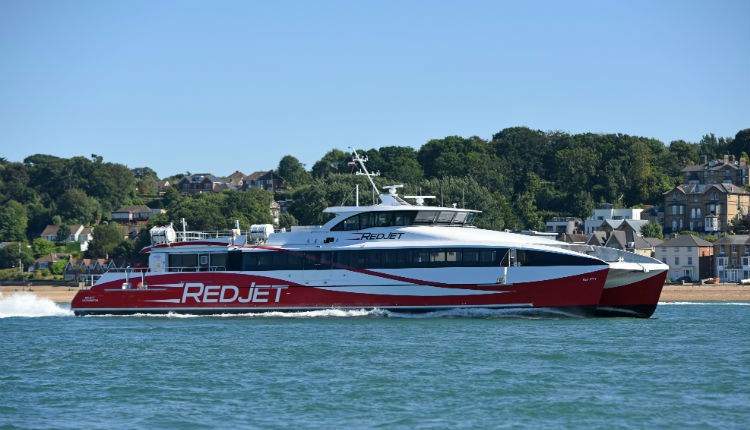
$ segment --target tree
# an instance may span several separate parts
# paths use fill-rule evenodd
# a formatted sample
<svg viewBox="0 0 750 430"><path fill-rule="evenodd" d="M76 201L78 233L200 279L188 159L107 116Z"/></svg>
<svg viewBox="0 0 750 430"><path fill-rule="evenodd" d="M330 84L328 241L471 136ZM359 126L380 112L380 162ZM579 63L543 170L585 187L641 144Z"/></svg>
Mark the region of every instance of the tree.
<svg viewBox="0 0 750 430"><path fill-rule="evenodd" d="M313 165L312 170L312 176L316 179L323 179L333 174L342 173L347 170L348 164L352 159L352 155L347 152L342 151L338 149L333 149L326 154L326 155ZM348 169L353 171L353 168Z"/></svg>
<svg viewBox="0 0 750 430"><path fill-rule="evenodd" d="M663 232L661 224L653 222L650 222L642 226L640 231L642 236L645 237L663 239Z"/></svg>
<svg viewBox="0 0 750 430"><path fill-rule="evenodd" d="M58 200L58 211L64 220L71 221L87 225L94 224L101 219L102 209L97 199L89 196L82 189L73 188L65 192Z"/></svg>
<svg viewBox="0 0 750 430"><path fill-rule="evenodd" d="M28 223L28 217L26 208L20 203L14 200L9 200L0 211L0 241L26 241L26 230Z"/></svg>
<svg viewBox="0 0 750 430"><path fill-rule="evenodd" d="M41 238L35 238L32 243L32 247L33 253L36 258L53 253L55 251L56 245L52 242L48 240Z"/></svg>
<svg viewBox="0 0 750 430"><path fill-rule="evenodd" d="M286 185L292 188L296 188L302 185L308 184L311 180L311 176L305 169L303 164L296 158L290 155L286 155L281 160L278 167L278 174L284 181Z"/></svg>
<svg viewBox="0 0 750 430"><path fill-rule="evenodd" d="M50 272L55 275L62 275L65 267L67 265L68 261L67 259L59 259L52 264L50 268Z"/></svg>
<svg viewBox="0 0 750 430"><path fill-rule="evenodd" d="M0 268L7 268L18 267L19 261L23 264L24 267L28 267L35 262L31 249L27 246L26 242L18 242L14 243L10 243L0 249Z"/></svg>
<svg viewBox="0 0 750 430"><path fill-rule="evenodd" d="M89 258L109 258L110 254L120 243L124 241L124 232L122 226L116 223L111 223L107 224L101 224L96 226L93 231L93 239L89 245L89 249L86 253Z"/></svg>

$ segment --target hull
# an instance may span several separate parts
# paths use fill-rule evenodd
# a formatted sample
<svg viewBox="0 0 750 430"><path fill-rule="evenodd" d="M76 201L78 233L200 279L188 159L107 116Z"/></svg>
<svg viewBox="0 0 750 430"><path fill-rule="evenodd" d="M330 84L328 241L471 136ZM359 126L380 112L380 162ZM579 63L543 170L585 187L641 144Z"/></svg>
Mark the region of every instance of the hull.
<svg viewBox="0 0 750 430"><path fill-rule="evenodd" d="M635 265L638 267L633 267L633 263L612 263L599 305L596 309L596 316L609 317L629 317L648 318L652 316L655 311L667 275L667 271L664 265L656 264L650 269L641 264Z"/></svg>
<svg viewBox="0 0 750 430"><path fill-rule="evenodd" d="M583 316L593 316L600 300L609 268L599 266L595 269L569 276L509 284L478 284L446 283L408 278L380 273L368 273L367 280L356 285L315 281L291 281L292 276L274 276L242 272L189 272L149 275L143 278L146 288L122 288L124 279L111 279L86 290L79 291L71 303L71 309L78 315L153 313L218 314L280 311L303 311L333 308L342 309L381 309L405 312L421 312L457 308L549 309L561 310Z"/></svg>

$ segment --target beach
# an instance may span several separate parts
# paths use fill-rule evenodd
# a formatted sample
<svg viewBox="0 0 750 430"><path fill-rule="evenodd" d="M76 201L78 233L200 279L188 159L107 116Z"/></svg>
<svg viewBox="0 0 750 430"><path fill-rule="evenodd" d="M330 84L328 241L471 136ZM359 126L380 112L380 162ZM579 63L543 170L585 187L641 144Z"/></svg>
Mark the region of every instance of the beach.
<svg viewBox="0 0 750 430"><path fill-rule="evenodd" d="M661 302L692 301L750 301L750 285L724 284L717 284L713 285L665 285L660 298ZM41 298L47 298L55 302L71 302L79 288L71 286L62 286L36 285L31 287L15 286L0 286L0 292L5 298L17 292L30 292Z"/></svg>

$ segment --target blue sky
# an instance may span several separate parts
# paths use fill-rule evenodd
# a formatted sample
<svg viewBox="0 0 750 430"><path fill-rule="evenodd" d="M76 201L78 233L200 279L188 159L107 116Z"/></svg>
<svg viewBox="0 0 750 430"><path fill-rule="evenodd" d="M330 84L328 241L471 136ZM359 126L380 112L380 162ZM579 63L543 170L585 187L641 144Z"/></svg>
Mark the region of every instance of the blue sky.
<svg viewBox="0 0 750 430"><path fill-rule="evenodd" d="M522 125L546 131L620 133L657 138L666 144L677 139L695 142L708 133L729 137L750 126L750 0L690 1L686 0L632 1L316 1L78 1L0 0L0 156L15 162L37 153L67 157L96 154L131 167L151 166L162 177L187 171L222 175L275 168L283 155L292 154L309 167L329 150L351 146L363 149L392 145L419 147L430 139L454 135L488 138L503 128Z"/></svg>

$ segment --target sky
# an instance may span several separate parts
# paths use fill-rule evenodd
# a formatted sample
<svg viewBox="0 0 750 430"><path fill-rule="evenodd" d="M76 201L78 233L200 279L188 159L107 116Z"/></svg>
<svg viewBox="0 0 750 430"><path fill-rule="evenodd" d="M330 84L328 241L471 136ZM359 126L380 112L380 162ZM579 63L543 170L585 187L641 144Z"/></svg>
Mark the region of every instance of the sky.
<svg viewBox="0 0 750 430"><path fill-rule="evenodd" d="M489 139L503 128L521 126L544 131L619 133L655 138L667 144L678 139L695 143L708 133L727 138L750 126L750 1L746 0L446 1L226 1L147 1L0 0L0 157L16 162L36 153L64 157L101 155L104 161L154 169L160 177L189 172L226 176L237 170L246 174L276 168L284 155L297 157L308 169L331 149L409 146L417 149L430 140L456 135Z"/></svg>

